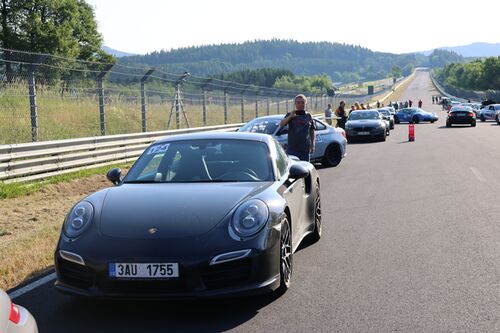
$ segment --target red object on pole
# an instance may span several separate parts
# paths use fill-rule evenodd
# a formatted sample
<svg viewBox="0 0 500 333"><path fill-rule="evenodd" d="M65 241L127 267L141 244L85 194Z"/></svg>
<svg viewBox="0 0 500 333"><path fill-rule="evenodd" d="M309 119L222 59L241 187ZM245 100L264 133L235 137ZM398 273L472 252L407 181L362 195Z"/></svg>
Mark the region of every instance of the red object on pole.
<svg viewBox="0 0 500 333"><path fill-rule="evenodd" d="M409 133L408 138L410 142L416 141L415 140L415 133L414 124L410 123L409 126Z"/></svg>

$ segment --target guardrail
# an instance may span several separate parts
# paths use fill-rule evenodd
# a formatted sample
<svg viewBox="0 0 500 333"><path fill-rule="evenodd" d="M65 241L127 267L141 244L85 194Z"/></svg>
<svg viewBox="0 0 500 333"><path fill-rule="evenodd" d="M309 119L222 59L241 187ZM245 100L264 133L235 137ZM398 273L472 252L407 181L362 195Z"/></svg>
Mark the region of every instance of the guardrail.
<svg viewBox="0 0 500 333"><path fill-rule="evenodd" d="M169 135L207 131L230 131L239 127L243 124L226 124L228 125L211 126L196 128L151 132L120 135L103 136L64 140L5 145L0 145L0 181L11 182L31 181L71 172L113 164L132 162L153 142L165 136Z"/></svg>

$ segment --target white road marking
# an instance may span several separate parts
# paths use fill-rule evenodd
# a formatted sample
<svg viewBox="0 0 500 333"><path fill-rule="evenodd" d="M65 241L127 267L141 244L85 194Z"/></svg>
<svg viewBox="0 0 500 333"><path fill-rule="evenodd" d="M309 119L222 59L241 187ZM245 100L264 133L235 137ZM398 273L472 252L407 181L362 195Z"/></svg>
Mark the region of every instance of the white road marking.
<svg viewBox="0 0 500 333"><path fill-rule="evenodd" d="M10 293L9 292L9 296L12 300L46 283L55 279L56 277L56 273L54 272L25 286Z"/></svg>
<svg viewBox="0 0 500 333"><path fill-rule="evenodd" d="M474 167L470 167L470 168L472 172L478 180L482 182L486 182L486 181L485 177L481 174L479 170Z"/></svg>

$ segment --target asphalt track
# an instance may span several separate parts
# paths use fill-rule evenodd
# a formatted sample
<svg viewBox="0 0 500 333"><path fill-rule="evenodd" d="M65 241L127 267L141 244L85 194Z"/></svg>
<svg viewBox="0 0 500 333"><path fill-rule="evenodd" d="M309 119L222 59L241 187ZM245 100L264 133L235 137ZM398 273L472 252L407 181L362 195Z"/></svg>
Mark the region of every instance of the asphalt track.
<svg viewBox="0 0 500 333"><path fill-rule="evenodd" d="M281 297L275 295L227 300L170 302L80 300L57 293L49 282L14 300L28 308L37 320L41 333L115 332L374 332L500 332L500 206L499 202L500 168L500 127L492 122L480 123L474 128L465 126L449 128L444 127L445 113L430 101L434 92L427 72L419 72L402 96L416 101L421 98L427 111L437 111L441 119L435 124L416 124L416 142L408 143L408 124L397 125L386 142L349 144L347 157L338 167L321 169L324 235L319 243L301 248L294 256L294 272L292 288Z"/></svg>

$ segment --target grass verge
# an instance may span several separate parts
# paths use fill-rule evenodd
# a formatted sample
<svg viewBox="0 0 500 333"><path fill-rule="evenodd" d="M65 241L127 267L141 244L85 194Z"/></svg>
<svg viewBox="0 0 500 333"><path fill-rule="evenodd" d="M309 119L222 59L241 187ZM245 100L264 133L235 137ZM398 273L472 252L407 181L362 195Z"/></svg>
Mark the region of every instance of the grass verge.
<svg viewBox="0 0 500 333"><path fill-rule="evenodd" d="M9 199L36 193L48 185L71 181L72 180L86 177L99 174L105 174L109 170L115 167L123 167L123 165L111 165L92 169L86 169L62 175L51 177L45 180L35 182L23 183L0 183L0 199ZM124 167L129 168L129 164Z"/></svg>

